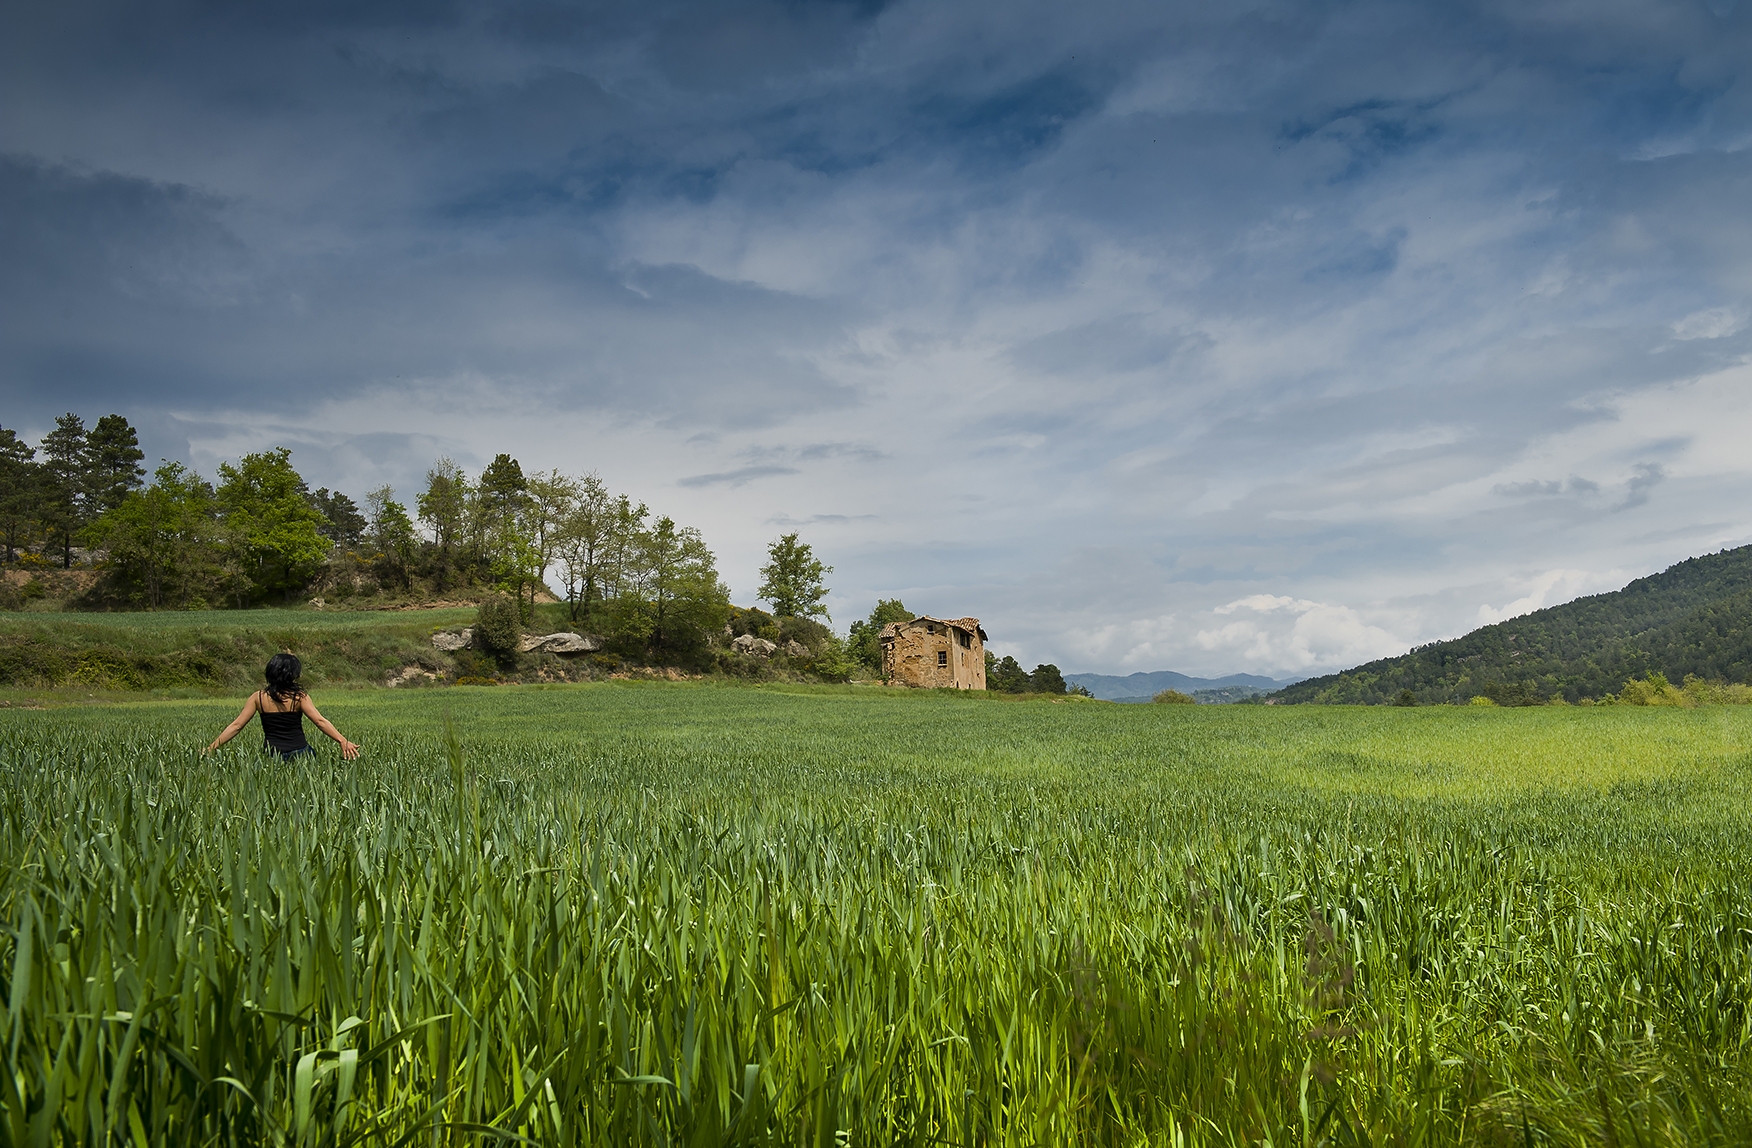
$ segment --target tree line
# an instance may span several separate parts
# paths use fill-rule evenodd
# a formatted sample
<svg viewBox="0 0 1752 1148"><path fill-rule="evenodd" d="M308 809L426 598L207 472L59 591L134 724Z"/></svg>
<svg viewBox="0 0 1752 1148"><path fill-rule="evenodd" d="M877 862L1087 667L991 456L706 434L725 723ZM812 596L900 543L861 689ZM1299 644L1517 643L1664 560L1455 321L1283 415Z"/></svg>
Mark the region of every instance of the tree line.
<svg viewBox="0 0 1752 1148"><path fill-rule="evenodd" d="M25 552L70 568L85 531L100 515L114 510L141 484L144 473L136 430L121 415L109 414L88 429L79 415L65 414L35 448L20 439L14 431L0 426L0 538L6 563L16 563Z"/></svg>
<svg viewBox="0 0 1752 1148"><path fill-rule="evenodd" d="M608 488L599 475L524 471L518 460L502 452L474 476L446 457L436 461L411 501L387 485L368 491L360 503L340 491L310 487L283 447L220 464L213 482L181 463L166 461L147 476L136 430L121 415L107 415L88 430L78 415L67 414L36 448L0 427L0 524L7 563L70 568L82 559L93 559L102 577L79 604L93 608L186 609L282 604L317 596L341 602L361 596L419 599L497 591L511 601L520 622L529 622L551 574L556 580L568 622L604 637L623 655L670 664L701 663L715 637L742 632L800 644L829 671L845 662L838 641L824 625L827 567L794 532L772 543L758 594L774 611L733 611L713 554L698 531Z"/></svg>
<svg viewBox="0 0 1752 1148"><path fill-rule="evenodd" d="M318 596L337 605L360 598L421 600L496 591L506 596L519 622L529 623L551 577L571 626L600 636L621 656L668 664L705 665L722 637L751 635L808 655L795 659L826 678L844 678L858 668L879 671L882 626L914 616L899 599L883 600L841 640L825 626L828 567L792 532L771 543L757 596L773 609L735 609L701 533L610 489L597 473L525 472L517 458L501 452L475 476L447 457L436 460L411 500L384 484L357 500L337 490L310 487L284 447L252 453L219 465L212 481L180 462L164 461L148 476L135 429L119 414L106 415L91 427L69 412L35 448L0 427L0 533L6 562L70 568L84 558L102 575L79 604L93 609L194 609L284 604ZM987 653L988 688L1000 692L1067 692L1058 667L1044 664L1032 671Z"/></svg>

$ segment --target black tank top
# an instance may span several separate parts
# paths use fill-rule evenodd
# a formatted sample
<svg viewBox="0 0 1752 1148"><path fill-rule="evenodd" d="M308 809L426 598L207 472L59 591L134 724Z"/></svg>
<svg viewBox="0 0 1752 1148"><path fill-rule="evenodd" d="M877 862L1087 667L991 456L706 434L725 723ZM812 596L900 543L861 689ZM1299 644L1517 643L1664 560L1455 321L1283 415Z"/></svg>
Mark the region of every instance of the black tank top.
<svg viewBox="0 0 1752 1148"><path fill-rule="evenodd" d="M305 736L301 709L277 713L261 708L259 712L265 736L266 748L274 752L285 754L311 749Z"/></svg>

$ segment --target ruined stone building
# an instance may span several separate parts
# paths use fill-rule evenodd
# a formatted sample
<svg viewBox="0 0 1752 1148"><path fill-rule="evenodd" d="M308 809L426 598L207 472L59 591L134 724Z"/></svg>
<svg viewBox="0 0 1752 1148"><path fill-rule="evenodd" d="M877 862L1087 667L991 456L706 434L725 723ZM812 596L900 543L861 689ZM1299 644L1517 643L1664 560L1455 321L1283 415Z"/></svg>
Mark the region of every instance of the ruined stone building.
<svg viewBox="0 0 1752 1148"><path fill-rule="evenodd" d="M907 621L888 623L879 634L883 676L890 684L924 688L946 688L985 690L986 684L984 641L988 638L976 618L942 619L920 616Z"/></svg>

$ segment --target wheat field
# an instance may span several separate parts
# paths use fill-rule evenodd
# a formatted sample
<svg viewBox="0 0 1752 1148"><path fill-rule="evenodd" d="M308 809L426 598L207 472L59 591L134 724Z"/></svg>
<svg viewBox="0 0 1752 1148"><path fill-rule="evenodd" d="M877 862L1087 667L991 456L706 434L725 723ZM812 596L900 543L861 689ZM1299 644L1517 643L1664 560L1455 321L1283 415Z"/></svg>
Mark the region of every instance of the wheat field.
<svg viewBox="0 0 1752 1148"><path fill-rule="evenodd" d="M833 689L618 684L327 694L318 701L367 756L263 759L249 734L215 756L198 753L236 706L210 700L0 711L0 1135L8 1144L956 1144L1739 1144L1752 1142L1752 828L1743 795L1752 777L1752 716L1745 707L1488 710L1134 706Z"/></svg>

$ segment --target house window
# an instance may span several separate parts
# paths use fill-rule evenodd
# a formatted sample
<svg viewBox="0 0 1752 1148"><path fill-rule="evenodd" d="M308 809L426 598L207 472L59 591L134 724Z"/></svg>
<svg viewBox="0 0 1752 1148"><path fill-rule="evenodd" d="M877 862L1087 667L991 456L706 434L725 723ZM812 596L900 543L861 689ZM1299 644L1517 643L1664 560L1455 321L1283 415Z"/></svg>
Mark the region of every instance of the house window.
<svg viewBox="0 0 1752 1148"><path fill-rule="evenodd" d="M957 637L960 645L964 648L971 648L971 640L969 635L964 631L957 631Z"/></svg>
<svg viewBox="0 0 1752 1148"><path fill-rule="evenodd" d="M948 664L948 653L945 649L938 651L938 665L945 668Z"/></svg>

